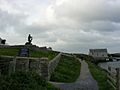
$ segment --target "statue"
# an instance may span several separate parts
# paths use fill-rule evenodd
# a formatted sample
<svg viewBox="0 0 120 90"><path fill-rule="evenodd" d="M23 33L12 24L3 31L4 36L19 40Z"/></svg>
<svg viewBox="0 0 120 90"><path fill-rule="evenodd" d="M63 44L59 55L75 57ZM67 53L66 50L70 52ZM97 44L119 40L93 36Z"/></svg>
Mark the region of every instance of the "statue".
<svg viewBox="0 0 120 90"><path fill-rule="evenodd" d="M33 39L33 37L29 34L28 38L28 42L25 43L25 45L32 45L32 43L31 43Z"/></svg>
<svg viewBox="0 0 120 90"><path fill-rule="evenodd" d="M4 38L1 42L1 44L5 44L6 42L6 40Z"/></svg>
<svg viewBox="0 0 120 90"><path fill-rule="evenodd" d="M28 40L29 44L31 44L33 38L29 33Z"/></svg>

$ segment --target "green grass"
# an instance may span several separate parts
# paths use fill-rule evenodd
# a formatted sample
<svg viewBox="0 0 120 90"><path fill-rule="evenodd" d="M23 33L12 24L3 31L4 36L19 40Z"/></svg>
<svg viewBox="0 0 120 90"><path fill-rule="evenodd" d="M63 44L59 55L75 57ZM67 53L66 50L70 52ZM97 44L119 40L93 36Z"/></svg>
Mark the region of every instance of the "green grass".
<svg viewBox="0 0 120 90"><path fill-rule="evenodd" d="M28 56L32 57L36 57L41 58L42 57L46 57L50 60L52 60L58 53L59 52L50 51L46 51L40 50L42 51L37 51L30 49L30 55ZM14 56L18 56L19 50L18 48L0 48L0 55Z"/></svg>
<svg viewBox="0 0 120 90"><path fill-rule="evenodd" d="M94 58L88 55L84 54L73 54L77 56L75 57L81 58L79 59L86 60L93 61L94 59Z"/></svg>
<svg viewBox="0 0 120 90"><path fill-rule="evenodd" d="M0 55L5 55L12 56L16 56L18 54L19 50L20 49L14 48L0 48Z"/></svg>
<svg viewBox="0 0 120 90"><path fill-rule="evenodd" d="M95 80L98 82L99 90L115 90L108 84L107 79L107 72L106 72L102 69L96 65L88 61L87 60L89 67L90 71Z"/></svg>
<svg viewBox="0 0 120 90"><path fill-rule="evenodd" d="M53 74L52 75L50 80L56 82L64 82L68 83L76 81L76 80L78 77L80 73L80 62L76 59L74 57L62 56L61 60L60 61Z"/></svg>
<svg viewBox="0 0 120 90"><path fill-rule="evenodd" d="M59 52L49 51L42 51L44 50L40 51L30 50L30 57L48 57L49 60L52 60L58 53Z"/></svg>
<svg viewBox="0 0 120 90"><path fill-rule="evenodd" d="M46 80L41 77L36 73L32 72L24 72L21 71L14 73L8 76L1 76L0 79L0 90L60 90L58 89L51 84L46 81Z"/></svg>

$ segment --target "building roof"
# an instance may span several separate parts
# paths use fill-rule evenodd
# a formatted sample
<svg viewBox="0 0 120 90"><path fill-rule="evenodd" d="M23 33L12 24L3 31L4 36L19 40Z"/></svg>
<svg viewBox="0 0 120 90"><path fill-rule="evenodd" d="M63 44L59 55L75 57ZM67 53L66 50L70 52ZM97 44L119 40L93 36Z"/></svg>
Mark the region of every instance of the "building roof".
<svg viewBox="0 0 120 90"><path fill-rule="evenodd" d="M107 52L107 49L89 49L90 52Z"/></svg>

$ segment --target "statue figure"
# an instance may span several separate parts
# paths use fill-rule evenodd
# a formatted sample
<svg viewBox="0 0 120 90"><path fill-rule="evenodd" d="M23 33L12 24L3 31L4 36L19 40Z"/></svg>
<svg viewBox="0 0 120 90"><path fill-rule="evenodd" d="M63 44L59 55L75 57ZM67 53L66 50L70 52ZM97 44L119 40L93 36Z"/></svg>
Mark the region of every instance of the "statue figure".
<svg viewBox="0 0 120 90"><path fill-rule="evenodd" d="M28 40L29 44L31 44L33 38L29 33Z"/></svg>
<svg viewBox="0 0 120 90"><path fill-rule="evenodd" d="M1 44L5 44L6 42L6 40L4 38L1 42Z"/></svg>
<svg viewBox="0 0 120 90"><path fill-rule="evenodd" d="M25 43L25 45L32 45L32 43L31 43L33 39L33 37L29 34L28 38L28 42Z"/></svg>

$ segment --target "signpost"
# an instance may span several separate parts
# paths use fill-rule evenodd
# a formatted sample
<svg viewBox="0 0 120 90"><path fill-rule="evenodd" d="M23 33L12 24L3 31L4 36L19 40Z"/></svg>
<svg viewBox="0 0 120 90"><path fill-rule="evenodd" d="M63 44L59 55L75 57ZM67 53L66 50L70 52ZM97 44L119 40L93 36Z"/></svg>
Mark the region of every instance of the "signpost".
<svg viewBox="0 0 120 90"><path fill-rule="evenodd" d="M19 56L24 57L29 57L29 49L27 48L21 48L19 51Z"/></svg>

